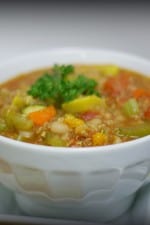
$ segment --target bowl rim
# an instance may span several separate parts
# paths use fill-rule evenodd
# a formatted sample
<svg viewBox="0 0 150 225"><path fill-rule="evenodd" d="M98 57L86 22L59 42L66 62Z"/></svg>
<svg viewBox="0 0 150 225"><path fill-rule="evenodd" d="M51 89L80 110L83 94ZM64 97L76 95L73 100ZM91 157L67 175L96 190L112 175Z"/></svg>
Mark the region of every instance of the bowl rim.
<svg viewBox="0 0 150 225"><path fill-rule="evenodd" d="M106 54L106 53L109 54L118 56L123 57L128 57L128 59L139 61L142 63L149 63L150 65L150 59L147 58L139 55L127 52L125 52L118 50L109 49L105 48L87 47L61 47L55 48L57 47L51 47L51 48L44 50L40 50L32 51L20 54L12 58L12 57L7 60L5 59L4 61L0 62L0 67L3 67L8 65L9 64L13 64L28 58L31 57L35 57L40 54L40 56L51 53L66 53L68 54L73 52L76 53L83 53L91 51L99 53L97 52L100 52Z"/></svg>
<svg viewBox="0 0 150 225"><path fill-rule="evenodd" d="M138 145L147 141L150 141L150 135L133 140L121 143L114 144L102 146L84 147L61 147L47 146L36 144L34 144L23 142L16 140L0 135L0 143L6 144L16 148L20 148L20 151L24 149L31 151L31 150L38 153L40 152L43 153L53 153L74 154L78 154L82 153L84 154L98 152L96 151L106 153L120 151L124 149ZM19 55L11 59L6 60L0 63L0 68L6 66L10 64L18 63L21 61L31 57L35 57L40 54L41 55L49 54L50 52L61 53L85 53L90 51L99 53L97 52L105 53L122 57L125 57L129 59L138 61L141 63L150 64L150 60L146 58L130 53L125 53L121 51L111 50L102 48L77 47L65 47L61 48L51 48L47 50L35 51L30 52ZM72 149L69 152L68 149Z"/></svg>

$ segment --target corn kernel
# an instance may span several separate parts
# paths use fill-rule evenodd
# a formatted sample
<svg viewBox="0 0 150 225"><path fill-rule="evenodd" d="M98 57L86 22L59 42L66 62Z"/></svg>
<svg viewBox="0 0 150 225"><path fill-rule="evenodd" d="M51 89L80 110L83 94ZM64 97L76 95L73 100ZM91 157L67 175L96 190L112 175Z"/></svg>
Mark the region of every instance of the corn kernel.
<svg viewBox="0 0 150 225"><path fill-rule="evenodd" d="M75 116L68 114L66 114L64 120L65 123L72 128L75 128L84 124L84 121L75 117Z"/></svg>
<svg viewBox="0 0 150 225"><path fill-rule="evenodd" d="M107 135L101 132L96 132L98 133L93 134L92 138L92 142L94 146L104 145L106 143L107 139Z"/></svg>

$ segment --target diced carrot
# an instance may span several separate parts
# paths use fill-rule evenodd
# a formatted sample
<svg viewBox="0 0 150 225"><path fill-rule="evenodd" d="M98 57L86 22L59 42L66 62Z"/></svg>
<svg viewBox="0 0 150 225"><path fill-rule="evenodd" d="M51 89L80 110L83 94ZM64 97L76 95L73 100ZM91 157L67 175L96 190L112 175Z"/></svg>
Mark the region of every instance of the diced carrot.
<svg viewBox="0 0 150 225"><path fill-rule="evenodd" d="M144 116L144 118L148 120L150 120L150 107L145 111Z"/></svg>
<svg viewBox="0 0 150 225"><path fill-rule="evenodd" d="M133 91L133 97L137 99L141 97L145 97L143 96L147 97L150 97L150 91L142 89L143 88L140 88Z"/></svg>
<svg viewBox="0 0 150 225"><path fill-rule="evenodd" d="M95 111L87 111L81 114L80 113L80 117L85 121L88 121L96 117L99 113Z"/></svg>
<svg viewBox="0 0 150 225"><path fill-rule="evenodd" d="M44 109L30 113L28 116L28 118L32 120L35 125L41 126L46 122L50 121L54 118L56 114L56 110L54 106L50 106L48 107L47 107Z"/></svg>

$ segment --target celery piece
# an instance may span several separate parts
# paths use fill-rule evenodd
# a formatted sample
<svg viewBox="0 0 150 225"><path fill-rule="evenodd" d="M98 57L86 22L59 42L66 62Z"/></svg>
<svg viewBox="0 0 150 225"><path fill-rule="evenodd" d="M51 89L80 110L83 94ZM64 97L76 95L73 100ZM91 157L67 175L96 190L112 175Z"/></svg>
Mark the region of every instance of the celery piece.
<svg viewBox="0 0 150 225"><path fill-rule="evenodd" d="M13 110L9 108L6 112L4 116L6 124L8 128L13 129L14 127L13 122L13 118L16 114L17 113Z"/></svg>
<svg viewBox="0 0 150 225"><path fill-rule="evenodd" d="M125 115L131 117L138 114L139 112L139 106L137 101L135 100L137 99L131 98L123 104L122 109Z"/></svg>
<svg viewBox="0 0 150 225"><path fill-rule="evenodd" d="M147 122L139 124L138 124L131 127L129 127L119 128L119 134L124 136L135 137L143 137L149 135L150 135L150 123L145 123Z"/></svg>
<svg viewBox="0 0 150 225"><path fill-rule="evenodd" d="M32 129L33 125L32 121L28 119L24 116L19 114L16 114L12 119L14 127L18 130L26 131L30 131Z"/></svg>
<svg viewBox="0 0 150 225"><path fill-rule="evenodd" d="M44 105L31 105L33 106L29 106L23 109L23 114L27 116L28 115L33 112L37 111L42 110L47 107L43 106Z"/></svg>
<svg viewBox="0 0 150 225"><path fill-rule="evenodd" d="M66 146L66 145L65 141L60 138L61 137L55 134L53 134L47 133L45 140L45 143L48 145L52 146L61 147Z"/></svg>
<svg viewBox="0 0 150 225"><path fill-rule="evenodd" d="M5 121L4 121L0 119L0 132L2 132L6 130L7 129L7 125L6 125Z"/></svg>
<svg viewBox="0 0 150 225"><path fill-rule="evenodd" d="M32 121L28 119L23 115L18 113L13 110L11 110L9 109L6 114L5 117L6 125L11 129L15 128L15 129L24 131L28 131L32 129L33 125Z"/></svg>

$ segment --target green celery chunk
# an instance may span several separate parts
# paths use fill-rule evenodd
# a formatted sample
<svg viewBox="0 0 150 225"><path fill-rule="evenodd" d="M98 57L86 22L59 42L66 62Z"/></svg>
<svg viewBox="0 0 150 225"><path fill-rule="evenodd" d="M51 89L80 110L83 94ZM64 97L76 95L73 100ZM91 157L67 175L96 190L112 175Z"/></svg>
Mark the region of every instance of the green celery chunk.
<svg viewBox="0 0 150 225"><path fill-rule="evenodd" d="M149 135L150 135L150 123L146 123L146 122L144 123L135 125L131 127L129 127L119 128L119 134L124 136L135 137L143 137Z"/></svg>
<svg viewBox="0 0 150 225"><path fill-rule="evenodd" d="M7 130L7 126L4 120L0 119L0 132L4 132L3 131Z"/></svg>
<svg viewBox="0 0 150 225"><path fill-rule="evenodd" d="M40 105L33 105L29 106L23 109L23 114L27 116L31 113L36 111L43 110L45 107L46 109L46 106Z"/></svg>
<svg viewBox="0 0 150 225"><path fill-rule="evenodd" d="M8 111L5 116L5 121L7 126L11 129L15 128L16 129L20 131L20 130L23 131L30 131L32 129L33 125L32 121L28 119L23 115L16 112L12 110L8 110Z"/></svg>
<svg viewBox="0 0 150 225"><path fill-rule="evenodd" d="M59 147L65 147L66 146L66 142L59 137L58 135L54 134L47 133L45 140L45 142L47 145Z"/></svg>
<svg viewBox="0 0 150 225"><path fill-rule="evenodd" d="M129 100L124 103L122 109L125 115L131 117L138 114L139 112L139 106L137 101L135 100L137 99L131 98Z"/></svg>
<svg viewBox="0 0 150 225"><path fill-rule="evenodd" d="M18 130L25 131L30 131L32 129L33 125L32 121L27 119L26 117L22 115L16 114L13 118L13 123L14 127Z"/></svg>

